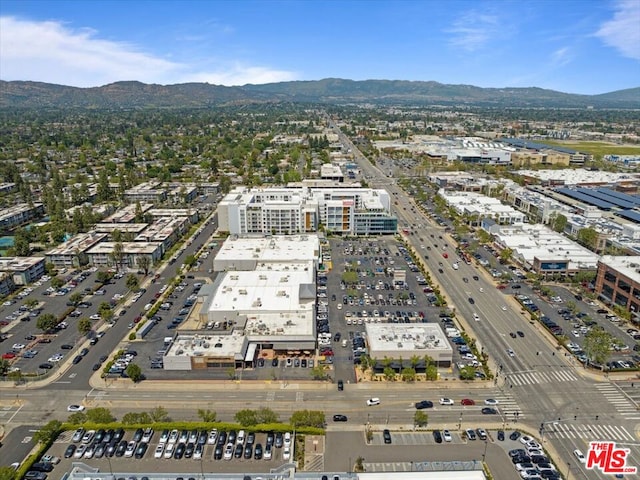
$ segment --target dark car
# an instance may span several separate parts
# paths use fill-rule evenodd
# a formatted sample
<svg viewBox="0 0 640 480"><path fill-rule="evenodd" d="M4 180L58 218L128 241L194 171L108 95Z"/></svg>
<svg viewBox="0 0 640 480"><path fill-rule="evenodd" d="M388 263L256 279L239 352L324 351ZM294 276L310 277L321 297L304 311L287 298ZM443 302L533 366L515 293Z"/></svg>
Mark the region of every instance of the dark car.
<svg viewBox="0 0 640 480"><path fill-rule="evenodd" d="M53 369L54 367L55 366L51 363L43 363L39 365L40 370L41 369L45 369L46 370Z"/></svg>
<svg viewBox="0 0 640 480"><path fill-rule="evenodd" d="M273 367L277 367L279 363L279 362L277 358L273 358L275 359L272 359L271 366Z"/></svg>
<svg viewBox="0 0 640 480"><path fill-rule="evenodd" d="M60 346L61 349L66 350L70 350L74 348L74 346L69 344L64 344Z"/></svg>
<svg viewBox="0 0 640 480"><path fill-rule="evenodd" d="M435 442L438 443L442 443L443 441L442 435L440 431L438 430L434 430L433 433L433 437Z"/></svg>
<svg viewBox="0 0 640 480"><path fill-rule="evenodd" d="M141 442L137 447L135 451L134 456L137 460L143 458L147 450L148 446L149 445L145 442Z"/></svg>
<svg viewBox="0 0 640 480"><path fill-rule="evenodd" d="M143 429L139 428L134 432L133 439L131 439L135 442L140 442L144 433Z"/></svg>
<svg viewBox="0 0 640 480"><path fill-rule="evenodd" d="M468 302L471 304L475 304L475 300L471 297L468 297Z"/></svg>
<svg viewBox="0 0 640 480"><path fill-rule="evenodd" d="M124 429L120 428L116 430L115 431L113 435L113 440L117 442L120 442L123 438L125 433Z"/></svg>
<svg viewBox="0 0 640 480"><path fill-rule="evenodd" d="M184 455L186 447L185 443L181 443L183 442L177 444L174 454L173 458L176 459L182 459Z"/></svg>
<svg viewBox="0 0 640 480"><path fill-rule="evenodd" d="M433 402L426 400L425 400L415 403L415 408L419 410L423 409L432 408L433 406Z"/></svg>
<svg viewBox="0 0 640 480"><path fill-rule="evenodd" d="M38 472L50 472L53 470L53 466L51 463L45 462L37 462L33 464L32 464L30 468L30 470Z"/></svg>
<svg viewBox="0 0 640 480"><path fill-rule="evenodd" d="M243 454L243 445L239 444L237 444L234 451L234 458L241 458Z"/></svg>
<svg viewBox="0 0 640 480"><path fill-rule="evenodd" d="M246 439L246 444L249 445L253 445L255 442L255 433L253 432L249 432Z"/></svg>
<svg viewBox="0 0 640 480"><path fill-rule="evenodd" d="M498 430L497 435L498 440L500 441L504 441L505 437L504 431L502 430Z"/></svg>
<svg viewBox="0 0 640 480"><path fill-rule="evenodd" d="M232 430L228 432L228 436L227 443L234 444L236 443L237 433L236 431Z"/></svg>
<svg viewBox="0 0 640 480"><path fill-rule="evenodd" d="M333 421L336 422L345 422L348 420L347 416L339 414L337 414L333 416Z"/></svg>
<svg viewBox="0 0 640 480"><path fill-rule="evenodd" d="M276 448L282 448L283 444L283 435L281 432L277 432L275 436L275 442L274 444Z"/></svg>
<svg viewBox="0 0 640 480"><path fill-rule="evenodd" d="M337 383L338 392L339 391L343 391L344 389L344 384L342 380L339 380Z"/></svg>
<svg viewBox="0 0 640 480"><path fill-rule="evenodd" d="M218 460L222 459L223 455L223 451L224 449L223 445L219 444L217 444L214 451L214 460Z"/></svg>
<svg viewBox="0 0 640 480"><path fill-rule="evenodd" d="M524 337L525 335L523 331L518 331L516 332L519 337Z"/></svg>
<svg viewBox="0 0 640 480"><path fill-rule="evenodd" d="M259 443L255 445L254 459L258 460L262 459L263 455L263 449L262 444Z"/></svg>
<svg viewBox="0 0 640 480"><path fill-rule="evenodd" d="M383 435L384 443L387 444L391 444L392 442L392 440L390 432L388 429L384 429L383 431Z"/></svg>
<svg viewBox="0 0 640 480"><path fill-rule="evenodd" d="M77 448L75 444L72 444L68 445L64 453L64 458L71 458L74 454Z"/></svg>
<svg viewBox="0 0 640 480"><path fill-rule="evenodd" d="M185 448L184 457L187 458L192 458L195 448L195 444L192 442L188 442Z"/></svg>
<svg viewBox="0 0 640 480"><path fill-rule="evenodd" d="M79 363L83 358L84 357L80 355L76 355L78 356L75 356L72 362L74 365Z"/></svg>
<svg viewBox="0 0 640 480"><path fill-rule="evenodd" d="M483 407L481 411L482 414L497 414L498 412L495 408L491 407Z"/></svg>
<svg viewBox="0 0 640 480"><path fill-rule="evenodd" d="M126 440L121 440L116 448L115 452L115 456L118 457L122 457L124 454L126 450L128 443Z"/></svg>
<svg viewBox="0 0 640 480"><path fill-rule="evenodd" d="M247 459L251 459L253 455L253 445L246 445L244 451L244 458Z"/></svg>

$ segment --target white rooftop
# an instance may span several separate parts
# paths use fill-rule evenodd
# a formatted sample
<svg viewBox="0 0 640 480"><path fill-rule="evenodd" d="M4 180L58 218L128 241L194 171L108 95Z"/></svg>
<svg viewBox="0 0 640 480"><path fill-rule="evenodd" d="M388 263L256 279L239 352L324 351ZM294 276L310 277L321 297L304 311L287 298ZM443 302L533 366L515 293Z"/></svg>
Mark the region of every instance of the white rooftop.
<svg viewBox="0 0 640 480"><path fill-rule="evenodd" d="M640 256L617 256L605 255L600 258L600 262L621 273L621 274L639 284L640 284Z"/></svg>
<svg viewBox="0 0 640 480"><path fill-rule="evenodd" d="M319 256L319 240L317 235L289 235L285 236L259 237L229 237L223 244L215 259L228 262L246 260L254 260L258 262L279 262L283 261L296 262L314 262Z"/></svg>
<svg viewBox="0 0 640 480"><path fill-rule="evenodd" d="M520 170L514 173L524 176L536 178L542 181L561 181L568 185L595 183L616 183L623 182L640 181L640 174L599 171L593 171L585 169L570 169L550 170Z"/></svg>
<svg viewBox="0 0 640 480"><path fill-rule="evenodd" d="M241 350L247 338L240 332L235 332L227 335L205 334L197 334L177 335L166 356L186 356L190 357L197 356L202 356L224 358L234 358Z"/></svg>
<svg viewBox="0 0 640 480"><path fill-rule="evenodd" d="M452 351L452 349L445 335L440 326L436 323L425 323L421 324L366 324L366 328L369 345L372 352L379 351L387 351L392 350L417 354L421 351L430 350Z"/></svg>

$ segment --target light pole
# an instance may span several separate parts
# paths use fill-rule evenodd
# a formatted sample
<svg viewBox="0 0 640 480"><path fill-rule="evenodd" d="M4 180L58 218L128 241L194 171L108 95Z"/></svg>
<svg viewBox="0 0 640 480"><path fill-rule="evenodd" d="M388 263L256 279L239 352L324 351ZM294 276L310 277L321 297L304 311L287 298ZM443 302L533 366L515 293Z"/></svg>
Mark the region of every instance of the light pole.
<svg viewBox="0 0 640 480"><path fill-rule="evenodd" d="M462 419L463 416L462 411L460 414L458 426L458 431L462 430L461 429Z"/></svg>
<svg viewBox="0 0 640 480"><path fill-rule="evenodd" d="M566 479L569 480L570 476L571 465L570 462L567 462L567 470Z"/></svg>
<svg viewBox="0 0 640 480"><path fill-rule="evenodd" d="M482 458L482 462L484 463L485 462L486 454L487 450L488 442L487 440L484 441L485 447L484 445L484 450Z"/></svg>
<svg viewBox="0 0 640 480"><path fill-rule="evenodd" d="M113 475L113 471L110 459L111 458L107 455L105 455L107 459L109 466L109 470L111 475Z"/></svg>

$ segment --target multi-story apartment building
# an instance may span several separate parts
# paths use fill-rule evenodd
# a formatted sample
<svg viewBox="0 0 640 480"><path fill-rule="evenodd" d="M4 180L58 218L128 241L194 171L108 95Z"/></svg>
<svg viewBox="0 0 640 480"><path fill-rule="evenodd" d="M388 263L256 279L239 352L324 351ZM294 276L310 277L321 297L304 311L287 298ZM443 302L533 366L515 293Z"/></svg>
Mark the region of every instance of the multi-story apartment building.
<svg viewBox="0 0 640 480"><path fill-rule="evenodd" d="M328 231L345 234L378 234L395 233L397 228L397 218L390 213L391 203L389 194L384 190L377 190L357 187L349 188L300 188L292 187L254 188L238 187L222 199L218 207L220 230L235 234L259 233L264 234L291 234L317 231L321 225Z"/></svg>
<svg viewBox="0 0 640 480"><path fill-rule="evenodd" d="M30 205L23 203L4 209L0 214L0 230L7 230L18 226L28 222L33 219L38 218L44 214L44 207L42 203L37 203Z"/></svg>
<svg viewBox="0 0 640 480"><path fill-rule="evenodd" d="M11 275L13 284L18 285L27 285L39 279L45 272L45 257L4 257L0 259L0 272Z"/></svg>

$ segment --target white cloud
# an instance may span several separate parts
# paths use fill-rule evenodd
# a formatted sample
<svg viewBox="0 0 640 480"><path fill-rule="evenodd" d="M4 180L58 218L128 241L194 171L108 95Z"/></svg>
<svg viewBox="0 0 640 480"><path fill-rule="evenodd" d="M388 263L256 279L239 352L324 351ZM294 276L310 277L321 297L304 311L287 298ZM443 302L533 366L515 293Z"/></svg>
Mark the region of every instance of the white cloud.
<svg viewBox="0 0 640 480"><path fill-rule="evenodd" d="M623 56L638 60L640 60L640 2L637 0L623 0L616 3L616 10L612 19L603 23L595 35L601 39L605 44L618 50Z"/></svg>
<svg viewBox="0 0 640 480"><path fill-rule="evenodd" d="M556 66L562 66L566 65L571 62L573 58L572 59L571 51L569 47L562 47L553 52L551 56L551 63Z"/></svg>
<svg viewBox="0 0 640 480"><path fill-rule="evenodd" d="M467 13L455 21L452 28L447 31L453 35L449 43L455 47L463 49L470 52L478 50L486 45L499 31L499 19L493 15L480 14L473 11Z"/></svg>
<svg viewBox="0 0 640 480"><path fill-rule="evenodd" d="M217 64L212 73L202 73L197 64L169 61L146 52L133 45L99 38L97 32L87 29L73 30L61 23L52 21L38 22L10 17L0 17L0 75L3 80L30 80L83 87L98 86L121 80L137 80L142 82L166 84L188 81L199 81L227 85L241 85L247 83L261 83L293 79L294 74L290 72L235 63L230 65Z"/></svg>

